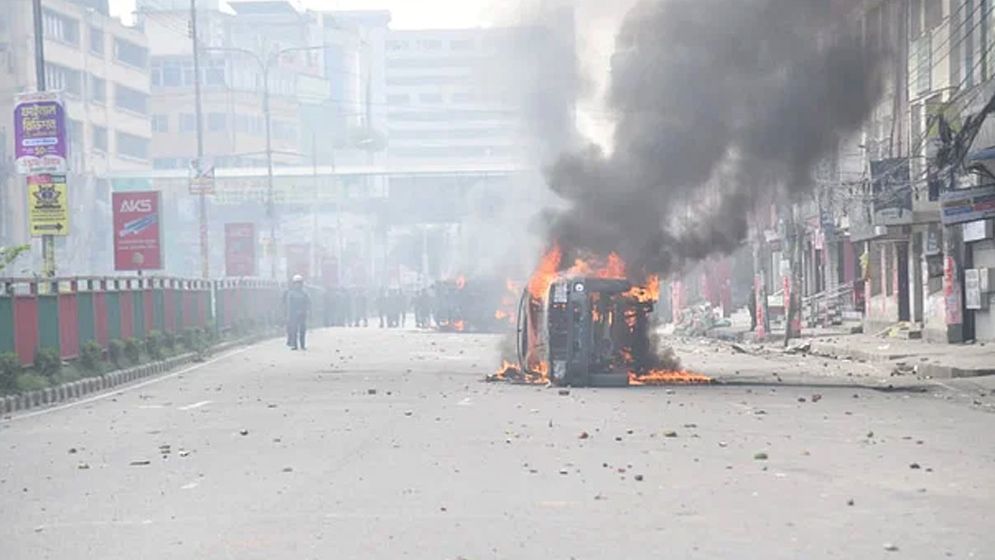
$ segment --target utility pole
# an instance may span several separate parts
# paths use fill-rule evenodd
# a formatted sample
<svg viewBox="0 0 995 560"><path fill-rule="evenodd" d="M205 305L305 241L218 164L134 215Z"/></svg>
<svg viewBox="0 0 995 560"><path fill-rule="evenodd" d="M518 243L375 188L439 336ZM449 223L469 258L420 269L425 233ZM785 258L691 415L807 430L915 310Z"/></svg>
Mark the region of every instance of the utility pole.
<svg viewBox="0 0 995 560"><path fill-rule="evenodd" d="M320 50L326 48L322 46L310 46L308 47L291 47L278 50L265 57L250 50L239 48L214 48L209 50L233 52L237 52L250 57L258 66L262 74L263 90L263 114L265 122L265 131L267 166L267 184L266 213L269 224L270 236L271 269L270 274L272 279L277 279L278 266L276 233L277 229L277 220L274 195L273 157L270 100L270 82L269 78L271 66L279 61L280 57L287 53L301 51Z"/></svg>
<svg viewBox="0 0 995 560"><path fill-rule="evenodd" d="M204 279L208 279L210 275L208 236L208 222L205 187L199 180L202 171L204 154L201 89L201 75L199 61L199 53L196 4L196 0L190 0L190 23L194 71L195 109L197 132L197 156L194 168L195 177L200 185L198 194L199 202L199 233L201 260L201 274Z"/></svg>
<svg viewBox="0 0 995 560"><path fill-rule="evenodd" d="M44 47L44 38L43 15L41 0L32 0L35 49L35 63L37 91L46 91L46 81ZM54 236L50 234L43 234L42 239L43 273L44 277L54 277L56 272L56 265Z"/></svg>
<svg viewBox="0 0 995 560"><path fill-rule="evenodd" d="M311 207L312 229L311 252L311 270L312 277L317 277L319 273L320 268L318 248L319 230L318 217L319 193L318 159L317 138L316 131L312 130L312 164L313 186L313 201Z"/></svg>
<svg viewBox="0 0 995 560"><path fill-rule="evenodd" d="M267 216L269 223L270 233L271 279L276 280L278 269L278 257L276 234L277 228L274 195L273 158L271 131L271 120L269 82L269 74L270 64L268 60L265 64L261 62L263 74L263 108L265 123L265 132L267 163Z"/></svg>

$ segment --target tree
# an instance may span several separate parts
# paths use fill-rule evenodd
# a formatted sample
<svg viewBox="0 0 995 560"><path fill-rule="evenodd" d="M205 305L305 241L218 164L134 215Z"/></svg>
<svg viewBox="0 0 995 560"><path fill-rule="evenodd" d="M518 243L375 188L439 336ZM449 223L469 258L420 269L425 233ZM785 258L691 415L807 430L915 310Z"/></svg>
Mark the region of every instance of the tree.
<svg viewBox="0 0 995 560"><path fill-rule="evenodd" d="M18 245L16 246L4 247L0 246L0 273L9 265L13 262L22 254L30 250L30 245Z"/></svg>

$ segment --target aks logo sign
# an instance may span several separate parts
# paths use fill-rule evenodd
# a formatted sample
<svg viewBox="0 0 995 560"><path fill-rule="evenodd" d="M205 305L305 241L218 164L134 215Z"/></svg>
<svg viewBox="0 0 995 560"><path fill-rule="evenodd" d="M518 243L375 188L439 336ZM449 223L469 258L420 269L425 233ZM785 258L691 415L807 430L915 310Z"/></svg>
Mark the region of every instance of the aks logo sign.
<svg viewBox="0 0 995 560"><path fill-rule="evenodd" d="M122 200L119 210L122 213L131 213L138 212L147 213L152 212L152 201L146 198L142 199L129 198Z"/></svg>

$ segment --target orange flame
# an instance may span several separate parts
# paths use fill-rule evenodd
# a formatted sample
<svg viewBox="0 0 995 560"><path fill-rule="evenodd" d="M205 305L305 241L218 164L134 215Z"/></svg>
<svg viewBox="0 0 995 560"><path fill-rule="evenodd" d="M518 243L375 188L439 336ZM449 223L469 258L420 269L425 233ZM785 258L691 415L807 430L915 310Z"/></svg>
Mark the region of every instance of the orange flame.
<svg viewBox="0 0 995 560"><path fill-rule="evenodd" d="M466 284L466 279L464 275L459 275L455 280L456 286L458 290L463 290Z"/></svg>
<svg viewBox="0 0 995 560"><path fill-rule="evenodd" d="M629 372L629 385L656 385L679 384L707 384L712 382L712 379L704 375L686 371L653 370L643 373Z"/></svg>
<svg viewBox="0 0 995 560"><path fill-rule="evenodd" d="M535 385L548 383L544 368L540 368L540 372L537 374L526 372L522 372L518 365L507 360L502 360L502 364L498 371L490 375L485 379L492 382L497 381L505 381L523 384L531 384Z"/></svg>
<svg viewBox="0 0 995 560"><path fill-rule="evenodd" d="M454 330L460 332L464 331L465 327L465 322L461 319L459 320L453 321L452 326Z"/></svg>
<svg viewBox="0 0 995 560"><path fill-rule="evenodd" d="M644 286L633 286L625 295L632 298L641 303L650 303L659 301L660 297L660 280L658 275L650 275L647 280Z"/></svg>
<svg viewBox="0 0 995 560"><path fill-rule="evenodd" d="M554 244L541 258L528 284L528 289L531 296L536 299L544 299L552 282L556 278L562 257L562 253L560 247Z"/></svg>
<svg viewBox="0 0 995 560"><path fill-rule="evenodd" d="M521 288L519 284L509 279L505 281L506 291L502 296L499 309L496 310L494 314L495 319L514 325L516 321L517 308L520 295L521 295Z"/></svg>

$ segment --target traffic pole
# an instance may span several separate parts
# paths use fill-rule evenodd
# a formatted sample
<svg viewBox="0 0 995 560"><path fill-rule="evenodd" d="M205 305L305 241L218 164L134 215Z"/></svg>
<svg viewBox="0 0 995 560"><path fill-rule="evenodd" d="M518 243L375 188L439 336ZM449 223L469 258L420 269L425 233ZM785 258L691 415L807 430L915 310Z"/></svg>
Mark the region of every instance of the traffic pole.
<svg viewBox="0 0 995 560"><path fill-rule="evenodd" d="M195 178L198 185L199 221L199 241L201 257L201 277L208 280L210 274L208 228L208 218L206 200L205 186L200 179L203 168L203 158L204 154L202 112L201 87L200 83L201 77L199 61L196 0L190 0L190 26L194 72L195 106L197 133L197 157L194 169Z"/></svg>
<svg viewBox="0 0 995 560"><path fill-rule="evenodd" d="M45 71L44 42L43 14L41 0L32 0L35 49L35 64L37 87L38 92L47 90ZM54 277L56 272L56 265L54 236L50 234L43 234L41 238L43 260L42 271L44 277Z"/></svg>

